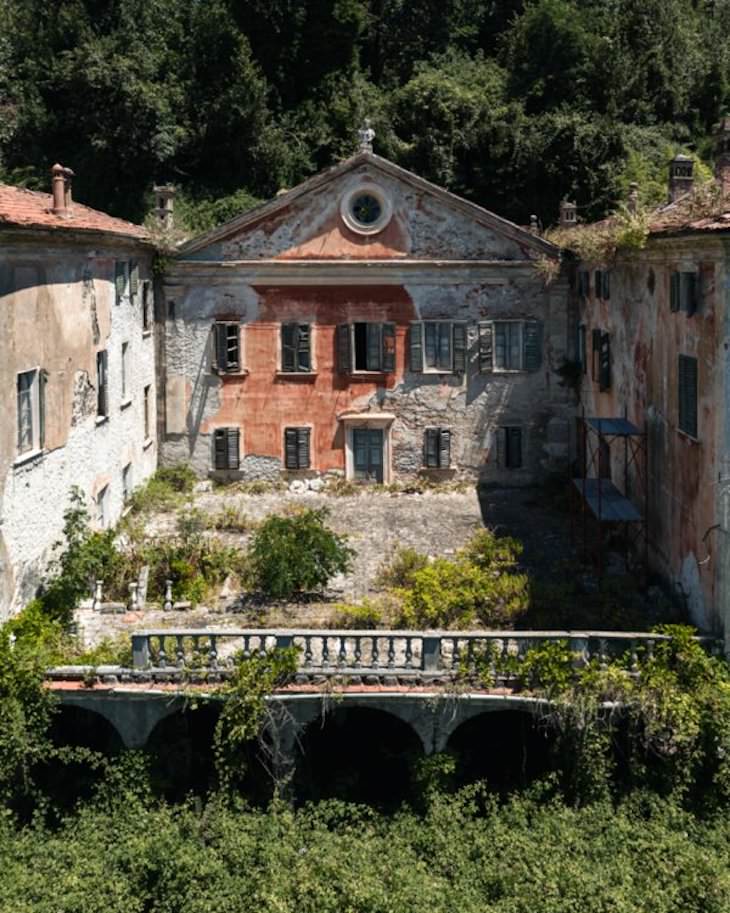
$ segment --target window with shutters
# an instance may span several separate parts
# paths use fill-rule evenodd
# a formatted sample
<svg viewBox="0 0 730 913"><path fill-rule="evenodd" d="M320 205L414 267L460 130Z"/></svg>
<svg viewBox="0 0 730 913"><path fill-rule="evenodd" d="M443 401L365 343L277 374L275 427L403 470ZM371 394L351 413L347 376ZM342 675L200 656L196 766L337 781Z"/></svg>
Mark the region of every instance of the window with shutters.
<svg viewBox="0 0 730 913"><path fill-rule="evenodd" d="M129 401L129 373L130 369L129 358L129 342L123 342L121 349L121 390L122 406Z"/></svg>
<svg viewBox="0 0 730 913"><path fill-rule="evenodd" d="M670 309L674 312L683 311L690 317L700 309L700 277L696 272L688 271L676 271L671 274L670 285Z"/></svg>
<svg viewBox="0 0 730 913"><path fill-rule="evenodd" d="M391 372L395 370L395 323L382 323L357 322L352 324L340 324L337 329L337 350L338 368L340 373L363 372Z"/></svg>
<svg viewBox="0 0 730 913"><path fill-rule="evenodd" d="M409 335L410 370L414 372L435 373L464 373L466 369L466 326L462 323L447 321L425 321L411 324Z"/></svg>
<svg viewBox="0 0 730 913"><path fill-rule="evenodd" d="M213 469L218 470L238 470L240 466L240 429L236 427L223 427L215 430L213 436Z"/></svg>
<svg viewBox="0 0 730 913"><path fill-rule="evenodd" d="M520 469L523 465L523 441L522 428L519 426L503 426L498 429L498 463L501 468L510 469Z"/></svg>
<svg viewBox="0 0 730 913"><path fill-rule="evenodd" d="M606 270L596 270L594 274L594 278L595 296L600 299L609 300L610 298L610 271Z"/></svg>
<svg viewBox="0 0 730 913"><path fill-rule="evenodd" d="M150 332L152 325L152 289L150 280L144 280L141 284L141 298L142 320L142 329L144 333Z"/></svg>
<svg viewBox="0 0 730 913"><path fill-rule="evenodd" d="M151 385L146 385L143 390L143 418L144 436L145 440L149 440L151 437L151 423L152 425L151 410L152 406L151 399Z"/></svg>
<svg viewBox="0 0 730 913"><path fill-rule="evenodd" d="M309 324L288 323L281 326L281 349L282 353L281 366L281 371L287 373L308 373L312 371L311 336L311 328Z"/></svg>
<svg viewBox="0 0 730 913"><path fill-rule="evenodd" d="M18 374L16 383L17 403L17 451L19 455L42 450L45 443L44 439L45 433L45 390L47 374L38 368Z"/></svg>
<svg viewBox="0 0 730 913"><path fill-rule="evenodd" d="M216 321L213 326L214 348L214 358L213 367L219 373L238 373L241 369L240 336L240 326L237 322Z"/></svg>
<svg viewBox="0 0 730 913"><path fill-rule="evenodd" d="M309 469L311 465L310 443L311 437L311 429L307 427L287 427L284 432L285 467L289 470L298 470Z"/></svg>
<svg viewBox="0 0 730 913"><path fill-rule="evenodd" d="M542 365L542 324L538 321L496 321L479 324L479 363L481 372L537 371Z"/></svg>
<svg viewBox="0 0 730 913"><path fill-rule="evenodd" d="M430 428L425 430L424 439L424 467L431 469L449 469L451 461L450 457L451 449L451 432L449 429L435 428Z"/></svg>
<svg viewBox="0 0 730 913"><path fill-rule="evenodd" d="M124 298L128 293L130 270L130 264L126 261L115 261L115 300L117 305L121 304Z"/></svg>
<svg viewBox="0 0 730 913"><path fill-rule="evenodd" d="M97 383L97 418L103 418L108 416L109 412L109 395L108 372L108 354L106 350L97 352L96 359Z"/></svg>
<svg viewBox="0 0 730 913"><path fill-rule="evenodd" d="M678 425L679 429L694 438L698 437L697 407L698 395L698 363L696 358L679 354L678 364Z"/></svg>
<svg viewBox="0 0 730 913"><path fill-rule="evenodd" d="M135 260L129 261L129 290L130 302L134 304L139 291L140 282L139 273L139 263Z"/></svg>

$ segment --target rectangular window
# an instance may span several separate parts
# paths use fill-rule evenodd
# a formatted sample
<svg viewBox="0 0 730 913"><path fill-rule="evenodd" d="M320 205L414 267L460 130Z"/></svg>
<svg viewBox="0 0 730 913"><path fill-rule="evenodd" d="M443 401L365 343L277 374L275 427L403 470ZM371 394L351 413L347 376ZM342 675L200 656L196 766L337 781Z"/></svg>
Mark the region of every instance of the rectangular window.
<svg viewBox="0 0 730 913"><path fill-rule="evenodd" d="M128 398L129 364L129 346L128 342L123 342L121 350L121 395L123 404Z"/></svg>
<svg viewBox="0 0 730 913"><path fill-rule="evenodd" d="M594 274L595 297L606 300L610 299L610 272L607 270L596 270Z"/></svg>
<svg viewBox="0 0 730 913"><path fill-rule="evenodd" d="M587 370L586 332L586 326L582 324L578 326L577 345L577 360L580 367L581 373L586 374Z"/></svg>
<svg viewBox="0 0 730 913"><path fill-rule="evenodd" d="M480 324L479 331L479 356L480 372L496 371L522 371L533 372L538 370L542 363L542 323L537 321L496 321Z"/></svg>
<svg viewBox="0 0 730 913"><path fill-rule="evenodd" d="M144 436L145 440L149 440L151 436L151 385L144 386L143 397L143 414Z"/></svg>
<svg viewBox="0 0 730 913"><path fill-rule="evenodd" d="M102 488L97 495L96 500L96 521L98 529L106 529L109 525L109 485Z"/></svg>
<svg viewBox="0 0 730 913"><path fill-rule="evenodd" d="M215 358L214 367L220 373L232 373L237 372L241 369L240 348L240 327L238 323L217 321L213 328L215 344Z"/></svg>
<svg viewBox="0 0 730 913"><path fill-rule="evenodd" d="M149 280L144 280L141 287L142 297L142 328L143 332L150 331L152 322L151 315L152 300L151 285Z"/></svg>
<svg viewBox="0 0 730 913"><path fill-rule="evenodd" d="M600 332L600 338L599 355L598 359L599 365L598 379L600 392L608 391L611 387L611 366L610 343L610 334L606 332Z"/></svg>
<svg viewBox="0 0 730 913"><path fill-rule="evenodd" d="M311 327L307 324L288 323L281 326L282 362L281 371L296 373L306 373L312 371L311 348Z"/></svg>
<svg viewBox="0 0 730 913"><path fill-rule="evenodd" d="M123 501L126 503L129 499L132 493L132 464L130 462L122 468L122 487Z"/></svg>
<svg viewBox="0 0 730 913"><path fill-rule="evenodd" d="M448 429L433 428L435 429L426 429L424 437L424 466L427 468L440 469L446 469L450 468L451 431Z"/></svg>
<svg viewBox="0 0 730 913"><path fill-rule="evenodd" d="M503 426L498 431L498 461L500 466L507 469L520 469L523 465L522 432L522 428L518 426Z"/></svg>
<svg viewBox="0 0 730 913"><path fill-rule="evenodd" d="M696 358L691 357L680 354L678 364L678 425L680 430L696 439L698 435L697 414L698 386L698 363Z"/></svg>
<svg viewBox="0 0 730 913"><path fill-rule="evenodd" d="M240 466L240 429L236 427L223 427L215 430L213 438L213 467L217 470L238 470Z"/></svg>
<svg viewBox="0 0 730 913"><path fill-rule="evenodd" d="M700 279L698 273L686 271L676 271L671 274L670 289L670 309L674 312L683 311L690 317L699 310L700 302Z"/></svg>
<svg viewBox="0 0 730 913"><path fill-rule="evenodd" d="M395 323L374 323L358 322L351 324L340 324L337 329L337 346L338 368L341 373L362 372L391 372L395 370Z"/></svg>
<svg viewBox="0 0 730 913"><path fill-rule="evenodd" d="M17 392L17 444L18 454L44 449L45 422L45 389L47 376L44 371L35 369L17 374L16 388Z"/></svg>
<svg viewBox="0 0 730 913"><path fill-rule="evenodd" d="M284 439L285 451L285 467L290 470L309 469L311 465L310 445L311 435L311 429L306 427L290 427L285 429Z"/></svg>
<svg viewBox="0 0 730 913"><path fill-rule="evenodd" d="M578 293L583 298L587 298L590 293L590 273L586 270L580 270L578 273Z"/></svg>
<svg viewBox="0 0 730 913"><path fill-rule="evenodd" d="M463 373L466 368L466 324L446 321L426 321L412 324L410 330L409 348L410 358L410 370L414 372L452 372Z"/></svg>
<svg viewBox="0 0 730 913"><path fill-rule="evenodd" d="M96 357L97 379L97 417L104 417L108 416L109 407L108 404L108 354L106 350L98 351Z"/></svg>
<svg viewBox="0 0 730 913"><path fill-rule="evenodd" d="M121 304L123 299L127 292L129 277L129 263L126 261L115 261L115 300L117 305Z"/></svg>

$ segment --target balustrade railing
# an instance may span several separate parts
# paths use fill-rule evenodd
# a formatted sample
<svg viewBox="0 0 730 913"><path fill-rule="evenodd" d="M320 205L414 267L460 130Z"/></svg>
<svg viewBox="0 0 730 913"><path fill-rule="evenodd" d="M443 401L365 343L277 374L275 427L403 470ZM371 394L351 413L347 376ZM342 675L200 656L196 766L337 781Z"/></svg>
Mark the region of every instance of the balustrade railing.
<svg viewBox="0 0 730 913"><path fill-rule="evenodd" d="M622 656L630 668L636 670L641 656L650 655L658 643L669 639L666 635L630 632L572 631L447 631L427 632L396 630L356 630L176 629L138 631L132 635L133 670L169 673L186 670L225 671L238 659L266 653L276 648L297 647L299 673L313 676L447 676L475 668L477 664L491 664L496 673L518 663L529 649L545 643L565 642L579 666L594 660L603 665ZM697 638L711 653L720 650L719 642L711 638Z"/></svg>

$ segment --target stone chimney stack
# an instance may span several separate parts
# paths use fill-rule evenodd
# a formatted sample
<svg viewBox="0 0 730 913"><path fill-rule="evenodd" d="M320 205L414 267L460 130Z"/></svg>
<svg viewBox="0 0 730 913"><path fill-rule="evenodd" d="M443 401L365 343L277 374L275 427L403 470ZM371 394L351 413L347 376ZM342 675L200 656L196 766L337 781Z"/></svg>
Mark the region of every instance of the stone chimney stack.
<svg viewBox="0 0 730 913"><path fill-rule="evenodd" d="M57 163L53 165L51 169L52 179L52 195L53 201L52 210L53 214L65 218L71 214L67 205L67 196L66 189L67 179L66 172L70 170ZM70 203L70 189L69 191L68 198Z"/></svg>
<svg viewBox="0 0 730 913"><path fill-rule="evenodd" d="M724 193L730 195L730 115L725 115L715 127L715 176Z"/></svg>
<svg viewBox="0 0 730 913"><path fill-rule="evenodd" d="M572 227L576 225L577 217L577 207L575 203L565 199L560 202L559 219L559 226L564 228L568 227Z"/></svg>
<svg viewBox="0 0 730 913"><path fill-rule="evenodd" d="M694 180L693 175L693 162L690 157L679 154L669 163L668 196L668 202L672 203L688 193L692 190Z"/></svg>
<svg viewBox="0 0 730 913"><path fill-rule="evenodd" d="M70 216L72 207L72 184L74 173L72 169L66 167L63 168L64 188L64 205L67 211Z"/></svg>
<svg viewBox="0 0 730 913"><path fill-rule="evenodd" d="M174 199L176 191L174 186L170 185L157 185L152 188L156 196L155 213L160 225L164 230L168 230L172 229L174 222Z"/></svg>

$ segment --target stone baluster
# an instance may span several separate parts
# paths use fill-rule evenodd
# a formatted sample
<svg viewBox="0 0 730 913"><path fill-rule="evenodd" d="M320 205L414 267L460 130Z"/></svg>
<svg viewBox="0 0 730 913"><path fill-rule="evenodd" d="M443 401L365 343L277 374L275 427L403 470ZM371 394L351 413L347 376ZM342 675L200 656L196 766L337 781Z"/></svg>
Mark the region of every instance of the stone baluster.
<svg viewBox="0 0 730 913"><path fill-rule="evenodd" d="M247 660L251 657L250 646L250 635L243 635L243 645L242 656L243 660Z"/></svg>
<svg viewBox="0 0 730 913"><path fill-rule="evenodd" d="M599 638L599 663L601 670L605 670L608 665L607 642L606 638Z"/></svg>
<svg viewBox="0 0 730 913"><path fill-rule="evenodd" d="M165 648L165 636L161 634L158 638L158 666L161 668L166 668L167 664L167 658Z"/></svg>
<svg viewBox="0 0 730 913"><path fill-rule="evenodd" d="M342 666L346 664L347 660L347 645L346 643L347 639L346 635L340 635L339 640L339 648L337 660L338 665Z"/></svg>
<svg viewBox="0 0 730 913"><path fill-rule="evenodd" d="M361 663L362 654L361 643L361 637L356 635L354 638L354 656L353 667L358 668Z"/></svg>
<svg viewBox="0 0 730 913"><path fill-rule="evenodd" d="M192 639L193 643L192 648L192 654L193 666L197 668L200 666L200 639L199 635L193 635Z"/></svg>
<svg viewBox="0 0 730 913"><path fill-rule="evenodd" d="M387 664L388 668L393 668L395 664L395 637L392 635L388 635Z"/></svg>
<svg viewBox="0 0 730 913"><path fill-rule="evenodd" d="M372 639L371 658L371 667L376 668L379 666L379 639L377 635L373 635Z"/></svg>
<svg viewBox="0 0 730 913"><path fill-rule="evenodd" d="M103 600L103 582L100 578L95 581L94 596L93 594L92 609L95 610L100 610Z"/></svg>
<svg viewBox="0 0 730 913"><path fill-rule="evenodd" d="M304 639L305 640L304 663L303 661L304 666L309 667L312 665L313 657L313 653L311 643L312 639L311 635L306 635Z"/></svg>
<svg viewBox="0 0 730 913"><path fill-rule="evenodd" d="M217 640L216 635L211 634L209 638L209 646L208 657L210 668L216 669L218 665Z"/></svg>
<svg viewBox="0 0 730 913"><path fill-rule="evenodd" d="M405 662L404 664L406 668L411 668L413 664L412 662L413 658L413 654L412 643L413 638L409 636L406 636L405 641L406 641L405 648Z"/></svg>
<svg viewBox="0 0 730 913"><path fill-rule="evenodd" d="M165 611L170 611L173 607L172 580L168 579L165 582L165 593L163 607Z"/></svg>
<svg viewBox="0 0 730 913"><path fill-rule="evenodd" d="M452 670L456 670L458 671L460 663L461 653L459 641L459 638L455 636L452 640L453 647L452 648Z"/></svg>
<svg viewBox="0 0 730 913"><path fill-rule="evenodd" d="M185 656L183 636L179 634L176 637L176 664L178 668L184 668L185 664Z"/></svg>
<svg viewBox="0 0 730 913"><path fill-rule="evenodd" d="M329 652L329 638L326 634L322 638L321 667L326 668L329 664L330 655Z"/></svg>

